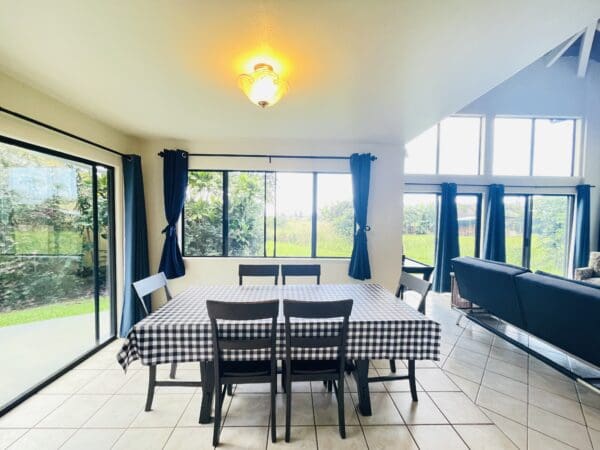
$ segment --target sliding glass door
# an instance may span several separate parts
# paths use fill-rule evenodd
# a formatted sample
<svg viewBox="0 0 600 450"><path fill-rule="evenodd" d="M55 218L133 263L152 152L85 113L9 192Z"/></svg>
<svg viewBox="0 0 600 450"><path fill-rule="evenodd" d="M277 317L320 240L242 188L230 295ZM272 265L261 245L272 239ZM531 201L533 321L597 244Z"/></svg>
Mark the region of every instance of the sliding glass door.
<svg viewBox="0 0 600 450"><path fill-rule="evenodd" d="M95 163L74 158L0 136L0 352L5 363L0 374L0 409L63 368L115 335L113 169Z"/></svg>

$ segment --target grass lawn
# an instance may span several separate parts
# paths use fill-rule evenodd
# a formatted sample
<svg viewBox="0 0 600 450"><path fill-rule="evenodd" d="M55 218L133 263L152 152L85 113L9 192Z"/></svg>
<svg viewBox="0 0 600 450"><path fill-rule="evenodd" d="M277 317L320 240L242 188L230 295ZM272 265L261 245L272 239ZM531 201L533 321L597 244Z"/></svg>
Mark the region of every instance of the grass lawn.
<svg viewBox="0 0 600 450"><path fill-rule="evenodd" d="M61 302L19 310L4 312L0 312L0 327L4 327L52 319L85 314L92 314L94 310L93 298L83 298L70 301ZM104 296L100 298L100 311L104 311L109 309L109 298Z"/></svg>

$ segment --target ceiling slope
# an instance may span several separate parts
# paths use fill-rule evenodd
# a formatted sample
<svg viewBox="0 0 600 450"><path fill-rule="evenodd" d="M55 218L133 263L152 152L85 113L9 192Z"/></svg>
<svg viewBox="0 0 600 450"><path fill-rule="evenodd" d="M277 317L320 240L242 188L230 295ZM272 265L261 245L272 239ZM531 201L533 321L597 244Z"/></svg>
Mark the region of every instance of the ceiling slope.
<svg viewBox="0 0 600 450"><path fill-rule="evenodd" d="M473 0L423 0L335 1L311 0L251 1L247 0L152 2L142 0L114 1L43 0L0 1L0 70L5 72L109 124L135 136L189 139L242 139L303 140L316 142L343 141L396 144L411 138L446 115L460 109L540 57L600 16L600 3L596 0L504 0L500 2ZM246 57L266 41L283 62L283 70L292 88L279 104L264 111L251 104L237 88L237 75L242 71Z"/></svg>

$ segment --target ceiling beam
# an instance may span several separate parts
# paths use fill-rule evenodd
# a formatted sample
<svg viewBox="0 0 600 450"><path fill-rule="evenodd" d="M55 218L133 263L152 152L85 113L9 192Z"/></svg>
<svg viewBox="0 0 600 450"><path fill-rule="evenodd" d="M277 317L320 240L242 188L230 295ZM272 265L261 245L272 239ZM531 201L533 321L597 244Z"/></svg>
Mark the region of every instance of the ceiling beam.
<svg viewBox="0 0 600 450"><path fill-rule="evenodd" d="M592 46L594 40L596 29L598 25L598 21L595 22L587 26L581 42L577 75L580 79L581 78L585 77L590 58Z"/></svg>
<svg viewBox="0 0 600 450"><path fill-rule="evenodd" d="M546 67L550 67L568 50L585 31L586 30L582 30L565 41L551 52L549 53L547 62Z"/></svg>

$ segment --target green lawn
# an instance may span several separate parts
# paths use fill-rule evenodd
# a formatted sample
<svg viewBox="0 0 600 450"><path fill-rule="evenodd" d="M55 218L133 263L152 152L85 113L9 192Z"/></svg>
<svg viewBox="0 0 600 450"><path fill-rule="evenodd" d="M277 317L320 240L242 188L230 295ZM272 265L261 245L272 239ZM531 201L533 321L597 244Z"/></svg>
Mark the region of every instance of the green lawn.
<svg viewBox="0 0 600 450"><path fill-rule="evenodd" d="M85 314L92 314L94 310L93 298L83 298L74 300L61 302L19 310L4 312L0 312L0 327L3 327L52 319ZM104 296L100 298L100 311L104 311L109 310L109 298Z"/></svg>
<svg viewBox="0 0 600 450"><path fill-rule="evenodd" d="M47 230L32 230L24 231L18 230L14 232L15 246L15 250L17 254L31 254L35 253L42 254L50 254L77 255L83 253L82 246L82 237L80 233L73 231L62 231L57 233Z"/></svg>

